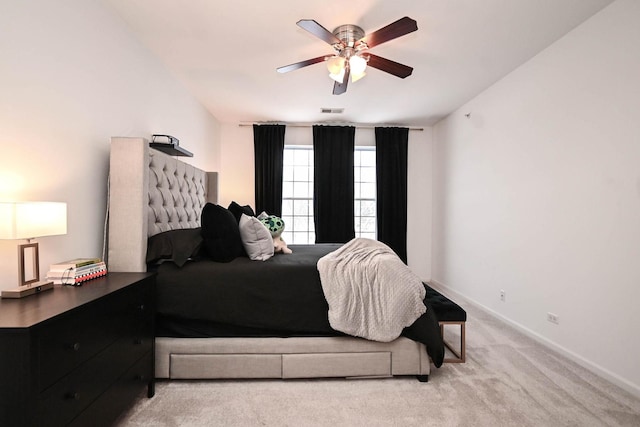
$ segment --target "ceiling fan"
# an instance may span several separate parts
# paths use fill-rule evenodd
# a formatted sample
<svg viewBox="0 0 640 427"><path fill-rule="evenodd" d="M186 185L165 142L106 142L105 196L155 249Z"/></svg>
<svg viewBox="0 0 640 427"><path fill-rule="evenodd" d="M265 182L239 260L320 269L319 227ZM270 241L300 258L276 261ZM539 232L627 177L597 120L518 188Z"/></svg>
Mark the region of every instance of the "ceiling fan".
<svg viewBox="0 0 640 427"><path fill-rule="evenodd" d="M335 80L333 94L338 95L346 92L349 77L355 82L364 76L367 65L401 78L405 78L412 74L413 68L370 53L368 49L417 30L417 22L409 17L404 17L372 33L365 35L364 29L352 24L340 25L331 32L314 20L304 19L297 22L298 26L324 41L333 47L336 52L334 55L325 55L299 62L277 68L278 73L284 73L317 63L326 61L331 78Z"/></svg>

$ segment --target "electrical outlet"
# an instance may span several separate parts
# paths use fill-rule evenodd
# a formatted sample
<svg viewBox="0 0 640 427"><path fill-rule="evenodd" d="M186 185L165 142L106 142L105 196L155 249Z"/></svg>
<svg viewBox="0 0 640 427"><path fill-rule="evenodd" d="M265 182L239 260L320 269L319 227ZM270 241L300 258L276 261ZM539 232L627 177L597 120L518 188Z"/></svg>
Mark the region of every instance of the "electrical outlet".
<svg viewBox="0 0 640 427"><path fill-rule="evenodd" d="M500 300L504 302L506 301L506 294L505 290L500 290Z"/></svg>
<svg viewBox="0 0 640 427"><path fill-rule="evenodd" d="M547 314L547 320L552 323L557 324L559 324L559 316L553 313L549 312Z"/></svg>

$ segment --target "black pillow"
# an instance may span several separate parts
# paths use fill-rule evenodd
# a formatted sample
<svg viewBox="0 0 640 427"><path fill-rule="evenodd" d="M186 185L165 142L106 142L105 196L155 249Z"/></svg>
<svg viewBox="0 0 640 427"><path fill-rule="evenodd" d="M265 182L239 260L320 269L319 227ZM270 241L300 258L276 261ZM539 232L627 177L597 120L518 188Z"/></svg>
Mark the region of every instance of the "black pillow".
<svg viewBox="0 0 640 427"><path fill-rule="evenodd" d="M146 263L154 263L161 260L170 260L180 267L184 265L188 259L197 256L203 241L200 228L193 229L180 229L163 232L150 237L147 243Z"/></svg>
<svg viewBox="0 0 640 427"><path fill-rule="evenodd" d="M241 206L233 200L229 206L228 205L228 210L233 214L238 224L243 213L249 216L256 216L254 210L248 205Z"/></svg>
<svg viewBox="0 0 640 427"><path fill-rule="evenodd" d="M223 207L212 203L207 203L203 209L201 217L201 233L204 243L205 251L212 260L220 262L229 262L237 257L245 255L244 249L240 235L238 223L231 212Z"/></svg>

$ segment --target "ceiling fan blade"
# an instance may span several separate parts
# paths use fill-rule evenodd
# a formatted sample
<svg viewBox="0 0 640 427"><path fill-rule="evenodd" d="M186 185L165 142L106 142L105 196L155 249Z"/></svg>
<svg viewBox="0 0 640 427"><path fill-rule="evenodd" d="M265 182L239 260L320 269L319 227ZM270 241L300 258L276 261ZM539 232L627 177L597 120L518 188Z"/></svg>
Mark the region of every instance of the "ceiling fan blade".
<svg viewBox="0 0 640 427"><path fill-rule="evenodd" d="M372 67L396 76L402 78L406 78L412 74L413 68L390 60L373 54L369 54L368 66Z"/></svg>
<svg viewBox="0 0 640 427"><path fill-rule="evenodd" d="M321 62L325 61L327 57L326 55L318 57L299 62L291 64L277 68L277 72L282 73L290 72L291 71Z"/></svg>
<svg viewBox="0 0 640 427"><path fill-rule="evenodd" d="M343 42L339 39L331 32L318 23L314 20L306 19L302 19L297 22L297 25L322 40L331 45L338 44L343 45Z"/></svg>
<svg viewBox="0 0 640 427"><path fill-rule="evenodd" d="M350 76L350 69L347 67L345 70L345 74L343 79L343 83L335 82L334 85L333 91L333 95L338 95L342 94L346 92L348 83Z"/></svg>
<svg viewBox="0 0 640 427"><path fill-rule="evenodd" d="M402 36L417 30L418 29L416 21L408 17L404 17L374 32L367 35L359 40L366 43L369 48Z"/></svg>

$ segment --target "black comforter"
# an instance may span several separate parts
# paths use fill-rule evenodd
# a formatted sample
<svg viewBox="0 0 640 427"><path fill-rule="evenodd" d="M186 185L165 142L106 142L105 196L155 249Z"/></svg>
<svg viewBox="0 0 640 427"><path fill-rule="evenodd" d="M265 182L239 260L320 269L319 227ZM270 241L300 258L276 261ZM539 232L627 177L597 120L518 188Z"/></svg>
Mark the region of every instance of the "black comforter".
<svg viewBox="0 0 640 427"><path fill-rule="evenodd" d="M157 267L157 302L159 335L180 336L257 336L341 335L332 329L328 320L328 306L323 293L316 265L318 259L341 246L332 244L292 245L293 254L278 254L266 261L252 261L244 256L227 263L221 263L208 260L189 262L180 268L172 263L165 263ZM404 330L402 335L425 344L428 352L436 366L440 366L445 353L438 324L433 312L426 301L427 311L412 325Z"/></svg>

